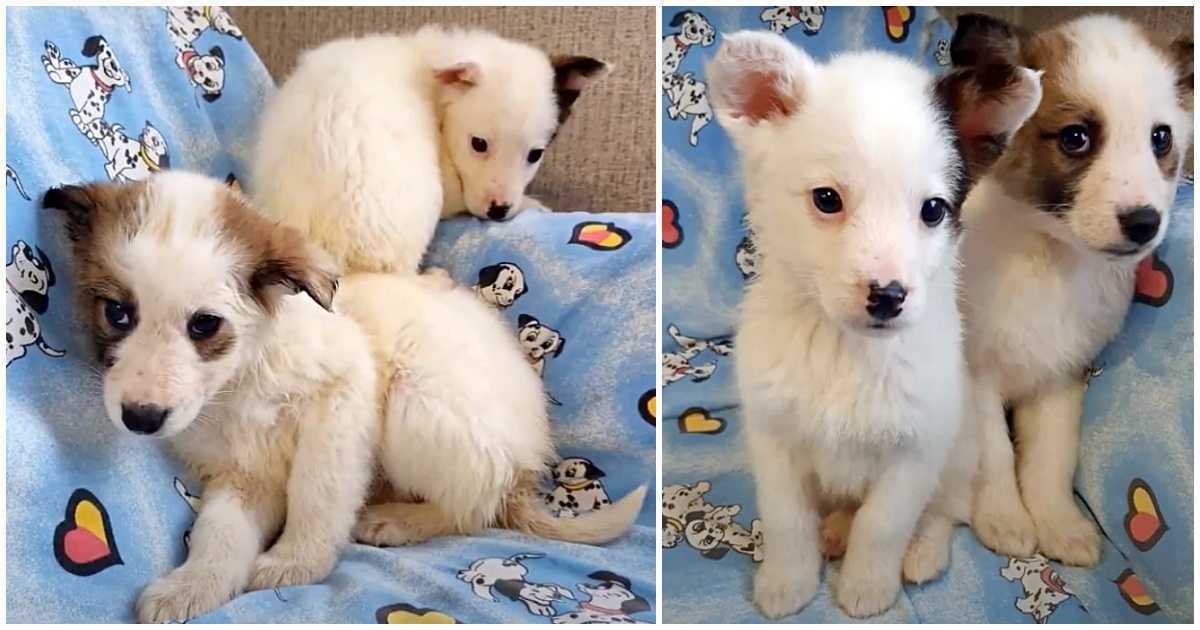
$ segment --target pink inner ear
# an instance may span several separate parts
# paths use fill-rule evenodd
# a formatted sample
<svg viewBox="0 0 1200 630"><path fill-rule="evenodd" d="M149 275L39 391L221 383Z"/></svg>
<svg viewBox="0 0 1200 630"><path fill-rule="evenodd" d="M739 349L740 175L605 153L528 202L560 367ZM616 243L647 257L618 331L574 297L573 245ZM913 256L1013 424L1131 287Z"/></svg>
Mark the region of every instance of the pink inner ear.
<svg viewBox="0 0 1200 630"><path fill-rule="evenodd" d="M787 116L792 113L794 103L780 92L778 81L775 75L768 73L753 71L747 71L741 80L741 89L746 97L740 108L740 115L755 121L760 121L776 116Z"/></svg>
<svg viewBox="0 0 1200 630"><path fill-rule="evenodd" d="M442 83L448 85L453 84L474 85L476 80L477 68L473 63L461 63L455 65L440 69L434 71L435 78Z"/></svg>

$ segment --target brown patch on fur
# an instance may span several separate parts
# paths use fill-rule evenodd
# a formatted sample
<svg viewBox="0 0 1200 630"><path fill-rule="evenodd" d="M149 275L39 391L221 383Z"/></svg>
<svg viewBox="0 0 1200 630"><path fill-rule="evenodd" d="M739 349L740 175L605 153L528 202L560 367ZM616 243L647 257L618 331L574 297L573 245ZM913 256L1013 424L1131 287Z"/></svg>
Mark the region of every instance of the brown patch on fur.
<svg viewBox="0 0 1200 630"><path fill-rule="evenodd" d="M281 287L285 293L305 293L323 308L332 312L332 301L337 288L338 272L323 253L305 240L299 232L289 227L270 222L253 210L241 196L230 190L223 190L221 205L217 210L231 238L241 243L250 254L252 270L245 283L254 299L264 308L272 312L277 305Z"/></svg>
<svg viewBox="0 0 1200 630"><path fill-rule="evenodd" d="M1060 213L1073 203L1078 187L1104 143L1104 123L1092 106L1077 97L1071 90L1071 78L1066 73L1066 65L1074 53L1074 42L1060 30L1050 30L1027 36L1020 49L1020 61L1023 65L1044 72L1041 82L1044 95L1038 109L1012 139L1009 150L996 162L995 171L1009 194L1049 212ZM1059 148L1059 130L1071 125L1084 125L1088 131L1091 147L1087 154L1075 157L1066 154Z"/></svg>
<svg viewBox="0 0 1200 630"><path fill-rule="evenodd" d="M202 361L209 362L220 358L232 350L237 340L237 336L232 326L223 321L216 333L210 338L192 341L198 355Z"/></svg>
<svg viewBox="0 0 1200 630"><path fill-rule="evenodd" d="M603 77L609 69L608 63L589 57L573 55L554 55L550 60L555 73L554 88L558 109L558 122L561 126L570 116L572 106L587 86Z"/></svg>

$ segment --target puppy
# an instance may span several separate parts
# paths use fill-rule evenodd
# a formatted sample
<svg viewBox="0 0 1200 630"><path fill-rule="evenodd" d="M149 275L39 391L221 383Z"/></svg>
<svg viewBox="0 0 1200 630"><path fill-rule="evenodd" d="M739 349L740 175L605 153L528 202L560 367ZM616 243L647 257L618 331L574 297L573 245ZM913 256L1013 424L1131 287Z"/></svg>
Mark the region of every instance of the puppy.
<svg viewBox="0 0 1200 630"><path fill-rule="evenodd" d="M49 307L49 289L57 282L49 258L39 249L19 240L11 248L11 261L6 265L7 301L6 335L7 339L6 365L10 365L14 360L24 357L28 346L34 346L50 357L62 357L65 351L53 348L44 340L38 316L46 313Z"/></svg>
<svg viewBox="0 0 1200 630"><path fill-rule="evenodd" d="M169 150L165 140L160 131L147 121L142 131L136 139L130 138L120 124L110 124L100 118L88 123L89 133L104 156L106 173L114 182L127 182L141 180L170 166Z"/></svg>
<svg viewBox="0 0 1200 630"><path fill-rule="evenodd" d="M730 134L742 160L749 219L762 254L758 279L747 287L735 344L740 353L736 371L764 536L764 559L754 579L754 601L766 616L779 617L801 609L816 592L822 559L818 539L820 512L832 504L860 504L835 592L836 603L852 617L881 613L894 602L904 576L919 582L945 567L952 522L967 518L970 477L969 436L959 430L965 380L955 288L958 210L967 187L1038 104L1040 88L1035 72L1008 66L957 72L938 80L908 60L875 52L844 54L821 66L780 35L763 32L729 34L707 71L719 121Z"/></svg>
<svg viewBox="0 0 1200 630"><path fill-rule="evenodd" d="M552 619L552 624L622 624L649 623L632 618L632 614L651 611L651 606L647 600L633 591L631 581L624 576L607 571L597 571L587 575L598 584L578 584L577 588L589 598L579 602L579 610L558 615Z"/></svg>
<svg viewBox="0 0 1200 630"><path fill-rule="evenodd" d="M478 283L473 287L478 297L485 302L502 309L510 306L527 291L523 271L515 263L501 262L481 268L478 274Z"/></svg>
<svg viewBox="0 0 1200 630"><path fill-rule="evenodd" d="M123 87L129 92L133 91L130 78L104 37L96 35L85 40L81 53L85 56L95 58L96 64L81 66L69 58L63 56L56 45L48 40L44 44L45 53L41 57L43 67L52 82L66 86L71 96L73 107L69 112L69 116L79 130L95 142L93 137L88 134L88 124L94 120L103 118L114 88Z"/></svg>
<svg viewBox="0 0 1200 630"><path fill-rule="evenodd" d="M121 431L164 439L204 486L185 564L146 587L137 601L137 618L143 622L182 621L211 611L244 591L318 582L331 572L365 495L378 431L375 378L366 339L352 320L330 311L337 282L324 256L293 231L263 219L222 182L183 172L166 172L132 185L98 184L50 189L42 205L63 210L74 254L78 310L103 368L103 406L108 419Z"/></svg>
<svg viewBox="0 0 1200 630"><path fill-rule="evenodd" d="M1192 139L1193 47L1190 35L1169 41L1113 16L1089 16L1037 33L1028 33L984 15L962 15L951 48L952 63L961 68L1013 63L1043 71L1046 98L966 204L962 306L981 448L980 486L972 525L983 544L1006 555L1029 557L1037 547L1044 555L1071 565L1092 566L1099 560L1102 539L1092 519L1076 505L1072 492L1086 372L1094 357L1119 331L1134 292L1135 268L1164 238L1182 166ZM1016 454L1009 438L1003 407L1011 404Z"/></svg>
<svg viewBox="0 0 1200 630"><path fill-rule="evenodd" d="M544 324L535 318L526 314L520 314L518 318L518 338L527 360L539 377L544 375L546 361L561 354L565 345L565 339L560 332Z"/></svg>
<svg viewBox="0 0 1200 630"><path fill-rule="evenodd" d="M521 562L525 560L543 558L544 554L524 553L505 558L483 558L472 563L469 568L459 571L456 577L471 585L472 590L477 597L494 602L498 594L511 600L521 602L530 614L545 617L553 617L557 612L553 606L556 601L575 600L574 594L570 590L556 584L529 582L525 578L530 570Z"/></svg>
<svg viewBox="0 0 1200 630"><path fill-rule="evenodd" d="M355 538L364 543L389 546L412 544L440 535L473 534L493 525L555 539L592 543L604 542L625 533L636 517L646 490L644 486L602 510L583 513L572 519L556 519L548 510L538 484L555 457L541 379L527 364L524 352L495 308L480 301L469 287L431 288L421 275L359 273L343 278L334 309L355 319L370 336L373 356L379 371L379 404L383 411L383 433L379 451L381 467L393 494L420 499L421 503L401 502L385 496L365 509L355 529ZM447 334L447 329L470 334Z"/></svg>
<svg viewBox="0 0 1200 630"><path fill-rule="evenodd" d="M382 35L336 40L303 54L294 73L270 99L260 120L254 163L254 193L267 213L301 230L333 254L345 270L415 272L440 217L466 212L492 220L506 220L525 206L524 190L540 166L546 150L583 90L608 73L608 64L585 56L548 56L539 49L482 31L449 31L433 25L407 35Z"/></svg>
<svg viewBox="0 0 1200 630"><path fill-rule="evenodd" d="M612 503L601 480L606 474L587 458L573 457L562 460L554 466L553 479L555 486L545 497L546 504L551 507L560 518L574 517L584 512L605 508Z"/></svg>

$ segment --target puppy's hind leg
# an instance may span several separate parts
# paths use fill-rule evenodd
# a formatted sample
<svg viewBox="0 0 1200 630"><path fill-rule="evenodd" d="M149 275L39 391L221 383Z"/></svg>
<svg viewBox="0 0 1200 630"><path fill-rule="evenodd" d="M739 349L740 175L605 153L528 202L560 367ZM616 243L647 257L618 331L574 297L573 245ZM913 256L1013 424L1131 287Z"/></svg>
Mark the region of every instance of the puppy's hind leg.
<svg viewBox="0 0 1200 630"><path fill-rule="evenodd" d="M353 538L359 542L377 546L402 546L420 543L438 536L451 535L459 533L454 522L435 505L428 503L409 503L394 502L366 506L353 529Z"/></svg>
<svg viewBox="0 0 1200 630"><path fill-rule="evenodd" d="M985 546L1001 554L1016 557L1027 557L1033 554L1037 540L1033 522L1023 503L1017 487L1012 444L1009 437L1003 411L1003 401L997 391L989 384L976 379L972 391L972 402L970 407L974 412L975 418L967 418L966 422L976 422L980 458L971 521L976 535Z"/></svg>

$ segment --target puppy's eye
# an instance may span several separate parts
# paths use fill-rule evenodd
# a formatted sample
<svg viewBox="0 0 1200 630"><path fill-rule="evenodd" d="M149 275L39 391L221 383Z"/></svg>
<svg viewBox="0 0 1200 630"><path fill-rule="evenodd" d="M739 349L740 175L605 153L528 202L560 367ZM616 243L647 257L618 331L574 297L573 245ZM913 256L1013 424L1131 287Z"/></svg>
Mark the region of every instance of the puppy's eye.
<svg viewBox="0 0 1200 630"><path fill-rule="evenodd" d="M527 158L527 162L530 164L534 164L538 162L541 158L545 149L533 149L528 153Z"/></svg>
<svg viewBox="0 0 1200 630"><path fill-rule="evenodd" d="M1070 125L1060 130L1059 135L1059 143L1062 150L1067 154L1073 156L1080 156L1085 154L1091 149L1090 136L1087 127L1083 125Z"/></svg>
<svg viewBox="0 0 1200 630"><path fill-rule="evenodd" d="M1168 153L1172 146L1172 133L1170 127L1165 125L1161 125L1154 128L1152 132L1151 139L1153 150L1157 157L1162 157Z"/></svg>
<svg viewBox="0 0 1200 630"><path fill-rule="evenodd" d="M830 214L834 214L841 211L843 206L840 196L834 189L822 187L814 189L812 193L813 202L817 209L823 213Z"/></svg>
<svg viewBox="0 0 1200 630"><path fill-rule="evenodd" d="M553 343L550 341L546 341L541 344L541 347L545 349L549 349L552 347Z"/></svg>
<svg viewBox="0 0 1200 630"><path fill-rule="evenodd" d="M197 341L210 338L216 334L220 328L223 320L219 316L207 313L195 313L188 322L188 333L190 338Z"/></svg>
<svg viewBox="0 0 1200 630"><path fill-rule="evenodd" d="M104 312L107 322L115 329L119 331L127 331L132 329L134 325L135 309L133 305L121 302L106 299L104 305Z"/></svg>
<svg viewBox="0 0 1200 630"><path fill-rule="evenodd" d="M926 226L935 227L941 223L949 210L949 203L940 198L930 198L925 201L921 209L921 219Z"/></svg>
<svg viewBox="0 0 1200 630"><path fill-rule="evenodd" d="M473 136L470 139L472 149L478 153L486 153L488 149L488 143L485 139Z"/></svg>

